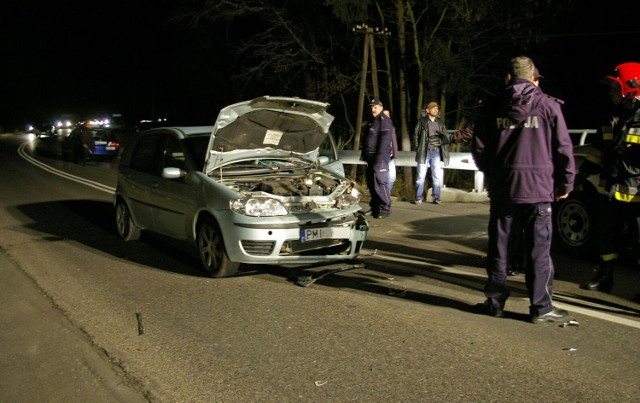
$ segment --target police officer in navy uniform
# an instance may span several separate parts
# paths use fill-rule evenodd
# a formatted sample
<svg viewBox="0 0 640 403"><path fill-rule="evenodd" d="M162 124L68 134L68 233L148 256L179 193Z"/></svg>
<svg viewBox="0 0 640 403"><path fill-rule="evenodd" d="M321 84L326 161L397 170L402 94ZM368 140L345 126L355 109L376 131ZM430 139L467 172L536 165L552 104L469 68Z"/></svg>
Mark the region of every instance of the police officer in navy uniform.
<svg viewBox="0 0 640 403"><path fill-rule="evenodd" d="M371 198L370 203L371 213L374 218L387 218L391 213L391 204L390 195L387 187L389 179L389 162L392 151L392 141L393 125L391 119L383 113L383 105L381 101L377 99L373 99L370 103L372 118L368 124L362 140L361 160L366 162L366 166L365 175L368 188Z"/></svg>
<svg viewBox="0 0 640 403"><path fill-rule="evenodd" d="M613 118L610 125L600 131L601 136L593 143L590 153L580 167L580 177L586 177L593 174L599 174L598 227L597 236L599 248L600 262L594 277L585 283L580 288L591 290L610 291L613 286L613 269L617 262L620 245L627 245L622 237L627 220L636 220L640 215L640 63L628 62L616 66L616 75L606 77L606 82L610 84L610 96L613 105L619 107L620 116Z"/></svg>
<svg viewBox="0 0 640 403"><path fill-rule="evenodd" d="M503 317L505 304L510 293L507 283L507 269L510 253L512 232L519 228L523 230L523 247L526 257L525 280L530 302L529 313L531 322L540 323L560 320L568 315L567 311L555 308L552 303L554 270L550 254L552 231L552 202L565 198L574 188L575 166L572 144L561 108L561 101L543 93L534 85L534 63L529 57L521 56L512 59L508 83L502 96L487 104L483 114L475 126L472 152L477 166L486 176L490 201L490 214L488 227L487 280L484 289L486 299L482 306L485 313L497 317Z"/></svg>

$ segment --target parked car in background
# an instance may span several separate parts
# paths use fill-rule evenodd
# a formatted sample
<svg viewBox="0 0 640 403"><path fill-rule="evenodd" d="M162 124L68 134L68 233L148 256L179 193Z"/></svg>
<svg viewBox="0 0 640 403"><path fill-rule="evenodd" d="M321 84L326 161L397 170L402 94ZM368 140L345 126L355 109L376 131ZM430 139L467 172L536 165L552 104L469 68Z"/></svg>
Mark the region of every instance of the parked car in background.
<svg viewBox="0 0 640 403"><path fill-rule="evenodd" d="M55 126L50 122L45 122L35 125L28 125L28 133L34 134L36 138L41 138L53 136L55 132Z"/></svg>
<svg viewBox="0 0 640 403"><path fill-rule="evenodd" d="M597 213L596 204L598 195L597 186L599 179L598 175L593 175L578 183L576 188L570 193L569 197L554 204L554 242L563 252L575 257L586 257L595 252L595 218ZM574 156L577 170L587 155L591 146L585 144L574 146Z"/></svg>
<svg viewBox="0 0 640 403"><path fill-rule="evenodd" d="M95 149L90 158L97 161L102 160L111 161L120 155L120 143L119 139L120 133L120 129L116 129L99 127L89 128L92 132L92 136L95 144ZM82 157L81 127L77 127L70 132L69 136L65 137L62 143L62 159L78 162Z"/></svg>
<svg viewBox="0 0 640 403"><path fill-rule="evenodd" d="M120 163L114 202L117 228L120 235L126 241L138 239L144 229L193 244L206 271L213 277L223 277L237 273L241 264L308 264L337 262L353 259L360 253L368 231L368 225L359 205L359 194L354 183L347 179L329 130L334 117L327 112L328 103L295 98L265 96L226 107L220 111L214 126L158 128L139 133L124 151Z"/></svg>

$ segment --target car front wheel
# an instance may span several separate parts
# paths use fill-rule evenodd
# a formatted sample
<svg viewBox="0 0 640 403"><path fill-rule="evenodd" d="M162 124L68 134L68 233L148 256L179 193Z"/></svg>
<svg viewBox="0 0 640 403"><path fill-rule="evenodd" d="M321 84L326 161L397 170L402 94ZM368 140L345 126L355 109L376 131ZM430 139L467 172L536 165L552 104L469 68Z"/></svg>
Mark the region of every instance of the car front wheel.
<svg viewBox="0 0 640 403"><path fill-rule="evenodd" d="M132 219L128 206L121 200L117 202L115 214L116 218L116 224L118 232L121 238L126 241L133 241L139 239L141 235L141 229L135 225Z"/></svg>
<svg viewBox="0 0 640 403"><path fill-rule="evenodd" d="M594 213L593 204L589 194L581 192L577 192L566 199L562 200L555 205L554 218L554 241L562 251L572 256L580 257L584 257L591 254L593 250L594 240Z"/></svg>
<svg viewBox="0 0 640 403"><path fill-rule="evenodd" d="M226 252L221 232L216 222L210 218L205 218L198 227L196 243L201 261L205 270L210 276L215 278L232 276L238 272L239 267L239 263L230 261Z"/></svg>

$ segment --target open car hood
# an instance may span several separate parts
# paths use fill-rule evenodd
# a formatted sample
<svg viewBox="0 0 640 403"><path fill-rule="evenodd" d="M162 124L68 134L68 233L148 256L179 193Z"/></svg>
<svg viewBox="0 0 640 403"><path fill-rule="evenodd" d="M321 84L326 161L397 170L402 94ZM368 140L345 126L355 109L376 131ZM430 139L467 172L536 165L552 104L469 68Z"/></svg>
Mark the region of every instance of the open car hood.
<svg viewBox="0 0 640 403"><path fill-rule="evenodd" d="M205 163L205 172L208 173L221 166L240 160L294 156L314 162L319 158L319 148L328 135L329 127L335 118L326 111L328 103L292 97L280 97L265 96L224 107L218 115L211 137Z"/></svg>

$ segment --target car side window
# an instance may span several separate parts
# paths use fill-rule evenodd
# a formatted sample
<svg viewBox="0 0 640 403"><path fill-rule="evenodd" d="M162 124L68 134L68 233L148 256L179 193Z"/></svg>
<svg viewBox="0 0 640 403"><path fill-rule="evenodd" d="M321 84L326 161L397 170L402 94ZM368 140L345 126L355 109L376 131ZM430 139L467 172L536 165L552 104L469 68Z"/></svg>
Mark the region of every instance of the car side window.
<svg viewBox="0 0 640 403"><path fill-rule="evenodd" d="M161 168L159 159L157 157L157 152L160 145L160 140L163 138L159 135L148 135L142 137L137 141L131 157L130 168L139 171L154 175L160 175Z"/></svg>
<svg viewBox="0 0 640 403"><path fill-rule="evenodd" d="M182 169L186 169L186 158L182 148L178 140L174 137L169 137L162 152L162 168L173 167Z"/></svg>
<svg viewBox="0 0 640 403"><path fill-rule="evenodd" d="M208 135L202 135L200 136L196 136L185 139L183 143L187 152L191 157L192 164L194 164L195 169L199 171L203 171L205 158L208 147L210 136Z"/></svg>

